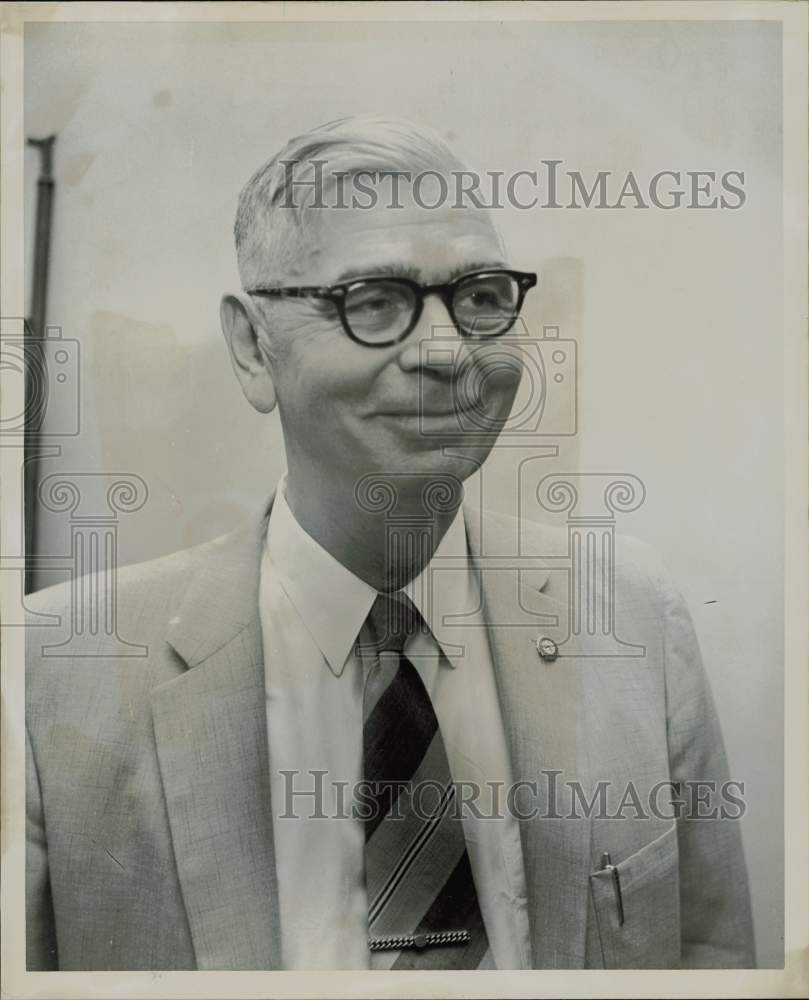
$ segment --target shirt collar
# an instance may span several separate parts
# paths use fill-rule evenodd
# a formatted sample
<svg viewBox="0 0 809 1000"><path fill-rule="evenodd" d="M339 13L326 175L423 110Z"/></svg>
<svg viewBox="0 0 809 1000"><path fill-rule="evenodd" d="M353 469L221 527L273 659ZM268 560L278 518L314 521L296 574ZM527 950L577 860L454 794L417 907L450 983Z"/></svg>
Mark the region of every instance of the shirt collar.
<svg viewBox="0 0 809 1000"><path fill-rule="evenodd" d="M285 476L279 484L271 510L266 537L267 556L280 583L335 676L341 676L360 629L372 607L378 592L341 564L299 525L285 499ZM470 609L471 578L468 569L457 569L457 557L466 557L468 553L463 515L460 507L428 565L404 589L421 613L452 665L456 665L455 651L444 623L445 615L462 613ZM434 573L442 559L456 559L456 568Z"/></svg>

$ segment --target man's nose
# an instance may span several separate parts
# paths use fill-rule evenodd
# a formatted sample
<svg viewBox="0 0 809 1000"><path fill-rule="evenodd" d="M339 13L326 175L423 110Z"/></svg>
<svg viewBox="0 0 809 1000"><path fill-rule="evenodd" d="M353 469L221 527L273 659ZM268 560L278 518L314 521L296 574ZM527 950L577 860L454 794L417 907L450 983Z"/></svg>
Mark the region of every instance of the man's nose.
<svg viewBox="0 0 809 1000"><path fill-rule="evenodd" d="M457 363L460 355L465 349L464 341L455 325L447 308L439 295L432 293L425 296L422 312L417 325L405 341L399 357L399 363L406 371L418 368L429 368L446 375Z"/></svg>

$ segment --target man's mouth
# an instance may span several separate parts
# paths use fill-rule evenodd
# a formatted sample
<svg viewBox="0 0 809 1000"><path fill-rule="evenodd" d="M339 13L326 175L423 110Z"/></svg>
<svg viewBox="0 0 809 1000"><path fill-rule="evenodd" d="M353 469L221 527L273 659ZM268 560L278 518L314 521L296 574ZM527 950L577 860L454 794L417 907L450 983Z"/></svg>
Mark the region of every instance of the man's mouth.
<svg viewBox="0 0 809 1000"><path fill-rule="evenodd" d="M456 417L474 411L480 412L483 407L482 401L478 399L457 399L448 403L444 400L442 403L430 404L421 403L415 406L405 406L384 410L381 415L390 417L413 418L419 417L426 418L441 418Z"/></svg>

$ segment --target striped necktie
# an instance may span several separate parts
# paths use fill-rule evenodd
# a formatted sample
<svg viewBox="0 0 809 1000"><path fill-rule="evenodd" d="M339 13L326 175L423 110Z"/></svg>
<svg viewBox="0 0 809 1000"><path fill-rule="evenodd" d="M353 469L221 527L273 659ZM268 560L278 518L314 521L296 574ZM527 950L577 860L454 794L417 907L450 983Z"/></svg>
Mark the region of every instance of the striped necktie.
<svg viewBox="0 0 809 1000"><path fill-rule="evenodd" d="M430 634L425 621L406 595L399 591L394 595L378 595L358 638L358 652L367 666L364 694L364 777L370 816L365 821L365 862L370 951L399 952L387 966L396 969L474 969L492 963L485 927L482 920L446 751L432 702L416 669L403 653L406 640L419 632Z"/></svg>

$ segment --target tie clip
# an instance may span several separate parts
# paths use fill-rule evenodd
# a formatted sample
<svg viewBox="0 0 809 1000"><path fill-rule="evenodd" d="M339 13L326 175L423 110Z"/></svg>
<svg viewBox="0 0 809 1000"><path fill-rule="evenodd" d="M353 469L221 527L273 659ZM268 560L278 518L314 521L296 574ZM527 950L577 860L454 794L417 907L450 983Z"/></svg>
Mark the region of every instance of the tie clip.
<svg viewBox="0 0 809 1000"><path fill-rule="evenodd" d="M422 933L412 935L407 935L371 937L367 940L370 951L398 950L412 948L420 950L426 947L466 944L470 941L471 937L469 930Z"/></svg>

